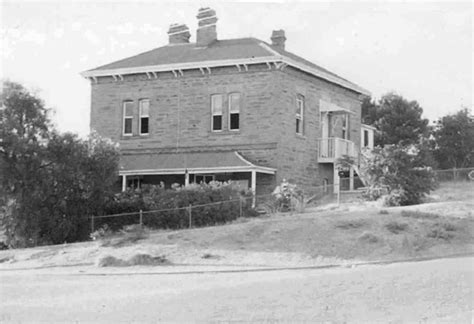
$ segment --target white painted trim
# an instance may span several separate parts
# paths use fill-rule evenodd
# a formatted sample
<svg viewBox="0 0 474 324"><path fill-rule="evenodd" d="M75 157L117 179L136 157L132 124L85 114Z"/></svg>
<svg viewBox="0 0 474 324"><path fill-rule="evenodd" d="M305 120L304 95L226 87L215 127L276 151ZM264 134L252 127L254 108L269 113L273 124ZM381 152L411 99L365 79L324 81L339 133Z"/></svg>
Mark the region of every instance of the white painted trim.
<svg viewBox="0 0 474 324"><path fill-rule="evenodd" d="M280 59L284 57L279 53L266 44L261 42L258 44L263 48L269 52L273 55L279 57Z"/></svg>
<svg viewBox="0 0 474 324"><path fill-rule="evenodd" d="M122 130L122 136L133 136L133 122L134 118L132 114L132 116L126 116L126 103L132 103L134 106L134 101L132 100L124 100L122 103L122 117L123 121ZM127 119L131 119L132 121L132 126L131 133L125 133L125 122Z"/></svg>
<svg viewBox="0 0 474 324"><path fill-rule="evenodd" d="M151 103L150 99L144 98L145 99L140 99L138 103L139 109L139 127L138 132L140 136L144 136L149 135L149 129L147 133L143 133L141 132L142 124L142 118L148 118L148 128L151 128L150 127L150 103ZM142 112L142 103L146 101L148 101L148 113L147 115L143 115Z"/></svg>
<svg viewBox="0 0 474 324"><path fill-rule="evenodd" d="M241 97L242 97L240 92L232 92L227 95L228 100L228 130L232 132L236 132L240 131L241 111ZM237 94L239 97L239 108L238 112L239 116L239 128L235 129L231 129L231 113L232 115L231 106L231 96Z"/></svg>
<svg viewBox="0 0 474 324"><path fill-rule="evenodd" d="M84 77L94 77L109 76L113 74L117 75L132 74L151 72L165 72L179 69L184 70L204 68L209 69L212 67L231 66L238 64L242 65L245 64L262 64L268 62L278 62L282 60L273 56L269 56L267 57L256 58L236 59L228 60L206 61L193 62L176 64L155 65L149 66L127 68L100 70L85 71L80 74Z"/></svg>
<svg viewBox="0 0 474 324"><path fill-rule="evenodd" d="M211 67L217 67L238 65L243 65L248 72L248 64L264 64L274 62L279 62L284 64L279 67L283 67L285 64L344 87L365 95L370 96L370 92L358 86L323 71L318 70L302 63L296 61L278 53L265 44L260 45L269 51L272 51L277 54L265 57L238 59L191 62L187 63L171 64L155 65L139 67L85 71L80 74L84 77L91 77L96 78L102 76L109 76L114 74L118 75L143 73L150 72L158 72L195 69L207 68L209 72Z"/></svg>
<svg viewBox="0 0 474 324"><path fill-rule="evenodd" d="M168 32L168 35L171 36L187 32L189 32L189 28L186 28L186 29L179 31L178 31L171 33Z"/></svg>
<svg viewBox="0 0 474 324"><path fill-rule="evenodd" d="M352 84L347 81L343 80L325 72L318 70L298 62L294 60L287 57L283 56L283 62L291 66L326 80L357 92L369 96L371 95L370 92L358 86Z"/></svg>
<svg viewBox="0 0 474 324"><path fill-rule="evenodd" d="M216 23L211 23L213 24L209 24L202 26L198 27L197 30L198 30L214 26L216 26ZM206 19L203 18L202 20L206 20L211 18L213 17L208 17L210 18L204 18Z"/></svg>
<svg viewBox="0 0 474 324"><path fill-rule="evenodd" d="M241 166L239 167L220 167L198 168L187 168L188 173L198 173L202 174L217 173L242 172L251 172L253 171L261 173L270 174L276 174L276 169L266 167L254 166ZM182 168L177 168L173 169L153 169L135 170L131 170L119 171L120 176L127 175L125 176L134 175L160 175L181 174L185 174L186 170Z"/></svg>

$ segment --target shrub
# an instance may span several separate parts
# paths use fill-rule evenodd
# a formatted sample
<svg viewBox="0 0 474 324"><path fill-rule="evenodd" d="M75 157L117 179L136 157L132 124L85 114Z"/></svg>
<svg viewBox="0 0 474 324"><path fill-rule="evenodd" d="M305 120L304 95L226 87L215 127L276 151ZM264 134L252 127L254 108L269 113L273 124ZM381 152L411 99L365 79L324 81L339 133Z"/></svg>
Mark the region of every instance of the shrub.
<svg viewBox="0 0 474 324"><path fill-rule="evenodd" d="M408 229L408 224L395 221L389 221L385 226L385 228L389 231L394 234L398 234Z"/></svg>
<svg viewBox="0 0 474 324"><path fill-rule="evenodd" d="M283 179L281 184L277 186L274 190L272 194L272 198L273 198L270 202L270 209L277 212L286 212L291 210L295 210L299 212L304 212L305 204L303 192L295 184L291 184L284 179Z"/></svg>
<svg viewBox="0 0 474 324"><path fill-rule="evenodd" d="M238 191L229 183L210 182L210 184L192 185L185 187L178 186L171 190L165 190L158 186L144 186L140 189L130 190L116 195L115 199L111 201L105 209L105 214L132 213L124 216L105 218L98 218L98 224L108 224L111 229L117 231L124 226L139 223L139 210L143 210L143 225L149 228L172 229L189 228L189 215L191 211L192 226L197 227L221 224L236 220L241 214L241 209L243 215L252 215L251 198L251 193Z"/></svg>
<svg viewBox="0 0 474 324"><path fill-rule="evenodd" d="M400 214L404 217L408 217L418 219L437 219L441 217L439 214L425 212L415 211L409 211L403 210Z"/></svg>
<svg viewBox="0 0 474 324"><path fill-rule="evenodd" d="M380 238L374 234L369 232L365 232L358 238L359 240L360 241L370 243L376 243L380 241Z"/></svg>
<svg viewBox="0 0 474 324"><path fill-rule="evenodd" d="M153 257L148 254L136 254L129 259L125 260L111 256L107 256L100 258L97 264L100 267L120 267L140 265L146 265L148 266L153 265L157 265L170 264L170 263L165 256L161 256Z"/></svg>
<svg viewBox="0 0 474 324"><path fill-rule="evenodd" d="M334 225L338 228L343 229L356 229L362 227L366 225L366 221L362 220L344 220L340 221Z"/></svg>
<svg viewBox="0 0 474 324"><path fill-rule="evenodd" d="M431 156L426 147L419 145L402 146L400 145L386 145L384 148L378 147L371 152L371 156L366 159L364 168L369 184L369 191L364 195L368 198L377 199L383 189L388 191L384 201L386 205L391 206L408 205L420 203L425 195L437 187L436 176L430 166L432 162Z"/></svg>

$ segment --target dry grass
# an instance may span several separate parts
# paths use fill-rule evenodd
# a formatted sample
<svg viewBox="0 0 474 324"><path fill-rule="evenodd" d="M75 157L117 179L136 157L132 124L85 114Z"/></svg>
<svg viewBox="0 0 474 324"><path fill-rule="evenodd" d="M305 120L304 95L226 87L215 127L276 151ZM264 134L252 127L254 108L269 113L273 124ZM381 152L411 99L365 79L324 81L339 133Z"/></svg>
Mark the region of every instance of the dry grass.
<svg viewBox="0 0 474 324"><path fill-rule="evenodd" d="M116 267L135 266L139 265L144 266L149 266L170 264L170 263L165 256L158 256L154 257L148 254L135 254L130 259L126 260L121 259L113 256L106 256L99 259L97 265L100 267Z"/></svg>

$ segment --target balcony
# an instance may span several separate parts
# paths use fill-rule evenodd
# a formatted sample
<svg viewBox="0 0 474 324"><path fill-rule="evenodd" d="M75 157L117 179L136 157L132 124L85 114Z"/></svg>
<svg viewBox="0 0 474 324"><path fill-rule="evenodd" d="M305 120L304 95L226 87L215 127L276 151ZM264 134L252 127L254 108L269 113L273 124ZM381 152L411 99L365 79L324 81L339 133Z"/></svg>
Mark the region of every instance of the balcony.
<svg viewBox="0 0 474 324"><path fill-rule="evenodd" d="M333 163L339 158L345 155L355 158L357 158L357 153L355 143L349 140L338 138L330 137L332 138L324 138L318 139L318 146L319 150L318 155L318 163Z"/></svg>

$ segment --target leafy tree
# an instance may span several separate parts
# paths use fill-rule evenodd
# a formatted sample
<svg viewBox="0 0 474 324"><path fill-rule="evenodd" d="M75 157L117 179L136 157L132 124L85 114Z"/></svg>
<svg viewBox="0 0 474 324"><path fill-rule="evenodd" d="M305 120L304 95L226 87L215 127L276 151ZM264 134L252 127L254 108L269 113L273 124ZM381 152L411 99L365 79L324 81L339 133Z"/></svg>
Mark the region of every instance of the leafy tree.
<svg viewBox="0 0 474 324"><path fill-rule="evenodd" d="M88 239L89 227L88 215L100 213L114 193L113 188L117 179L118 153L114 146L110 143L93 134L85 141L70 133L61 134L53 133L47 146L47 153L46 158L49 163L46 169L45 179L42 183L42 194L44 201L41 206L44 216L40 225L40 236L44 242L53 243L71 242Z"/></svg>
<svg viewBox="0 0 474 324"><path fill-rule="evenodd" d="M86 239L88 235L87 216L101 212L112 193L113 185L117 178L118 152L115 146L93 134L86 141L72 134L58 134L51 125L46 108L42 100L17 83L5 81L1 95L0 124L0 191L2 195L0 201L0 220L6 231L9 246L25 246L41 244L70 242Z"/></svg>
<svg viewBox="0 0 474 324"><path fill-rule="evenodd" d="M375 145L399 144L403 145L416 144L422 139L427 137L429 132L428 119L422 118L423 108L415 101L409 101L401 96L393 93L383 95L378 104L367 98L362 105L362 117L364 122L377 128L375 135Z"/></svg>
<svg viewBox="0 0 474 324"><path fill-rule="evenodd" d="M2 193L4 206L9 205L8 213L2 214L5 219L1 220L6 224L7 235L14 233L19 238L30 240L31 244L36 244L38 213L37 204L40 200L40 185L44 164L45 145L49 137L50 121L47 110L42 100L34 94L31 93L20 84L4 80L0 97L0 193Z"/></svg>
<svg viewBox="0 0 474 324"><path fill-rule="evenodd" d="M474 118L468 109L464 108L454 114L447 115L439 119L436 123L433 133L435 144L434 154L441 168L461 168L474 166Z"/></svg>
<svg viewBox="0 0 474 324"><path fill-rule="evenodd" d="M364 169L367 174L367 178L370 186L368 196L372 198L377 198L382 189L386 189L388 192L385 203L392 206L397 205L408 205L420 203L423 197L432 190L436 189L436 176L431 167L433 162L431 154L426 145L412 145L408 146L394 145L387 145L383 147L376 147L371 153L370 157L365 163Z"/></svg>
<svg viewBox="0 0 474 324"><path fill-rule="evenodd" d="M365 124L370 125L374 125L378 118L378 109L379 107L373 99L369 97L365 97L362 102L361 107L362 122Z"/></svg>

